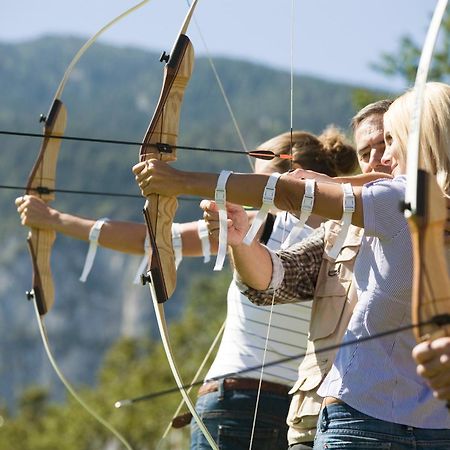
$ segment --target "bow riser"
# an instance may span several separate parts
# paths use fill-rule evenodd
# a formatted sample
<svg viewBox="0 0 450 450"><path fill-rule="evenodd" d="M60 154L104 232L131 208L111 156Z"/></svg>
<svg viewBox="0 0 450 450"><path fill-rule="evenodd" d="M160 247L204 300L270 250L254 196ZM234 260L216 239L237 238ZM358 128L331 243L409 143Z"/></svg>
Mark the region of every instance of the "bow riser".
<svg viewBox="0 0 450 450"><path fill-rule="evenodd" d="M441 190L436 182L435 177L421 170L418 177L417 215L408 218L412 241L414 262L413 285L413 323L421 324L429 319L450 314L450 283L445 252L441 250L445 248L444 239L444 232L447 215L446 202ZM431 340L441 336L450 335L450 325L427 324L414 327L416 341Z"/></svg>
<svg viewBox="0 0 450 450"><path fill-rule="evenodd" d="M180 35L171 56L164 69L164 78L158 104L145 136L140 152L140 161L152 159L158 159L168 162L177 160L175 148L177 143L181 106L185 91L193 70L194 62L194 51L188 36ZM152 252L150 267L153 282L159 303L165 302L174 292L176 285L176 274L175 259L172 242L171 228L178 204L176 198L153 195L148 198L144 209L144 213L151 242Z"/></svg>
<svg viewBox="0 0 450 450"><path fill-rule="evenodd" d="M31 257L33 270L32 285L32 293L28 294L30 299L34 294L40 315L44 315L50 310L54 302L54 287L50 261L51 250L56 237L55 231L32 228L28 235L27 242ZM47 138L43 139L39 154L28 178L26 193L39 196L44 202L48 203L54 200L54 193L56 173L56 165L61 143L61 139ZM65 130L67 121L67 113L64 104L59 100L55 98L45 123L43 131L43 135L62 136Z"/></svg>
<svg viewBox="0 0 450 450"><path fill-rule="evenodd" d="M151 245L151 253L149 271L142 278L144 284L148 282L160 334L168 361L175 380L182 396L199 427L213 450L218 450L217 445L195 409L194 405L186 392L171 350L168 331L164 314L164 303L173 293L176 283L176 268L171 233L172 223L177 205L176 198L172 198L160 196L152 196L145 202L144 213ZM144 139L139 155L141 162L154 158L166 161L176 161L176 144L182 99L193 70L194 60L194 51L189 39L185 34L194 10L198 0L194 0L189 9L173 48L171 56L167 59L164 53L160 61L167 60L164 72L163 85L158 103Z"/></svg>

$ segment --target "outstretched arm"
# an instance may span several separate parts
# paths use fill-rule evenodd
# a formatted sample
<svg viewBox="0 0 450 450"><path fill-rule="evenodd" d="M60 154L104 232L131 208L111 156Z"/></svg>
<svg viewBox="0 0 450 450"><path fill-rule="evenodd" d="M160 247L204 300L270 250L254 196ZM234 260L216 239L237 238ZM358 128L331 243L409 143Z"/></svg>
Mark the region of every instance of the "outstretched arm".
<svg viewBox="0 0 450 450"><path fill-rule="evenodd" d="M62 212L49 206L37 197L26 195L16 199L15 201L22 225L40 229L50 229L73 238L88 241L91 228L95 223L94 219L85 218ZM99 238L99 244L105 247L118 251L135 254L144 254L144 243L146 230L144 225L139 223L115 221L108 221L103 226Z"/></svg>
<svg viewBox="0 0 450 450"><path fill-rule="evenodd" d="M26 195L17 198L15 202L22 225L39 229L48 229L76 239L88 241L90 230L97 220L62 212L50 207L39 198L31 195ZM99 237L99 244L106 248L125 253L134 254L144 254L144 244L147 230L144 224L127 221L109 220L103 225ZM202 249L200 240L198 236L198 224L196 221L180 224L183 250L183 256L202 256ZM211 236L211 252L216 253L217 243Z"/></svg>
<svg viewBox="0 0 450 450"><path fill-rule="evenodd" d="M289 175L296 178L305 179L314 179L321 182L340 183L350 183L354 186L362 186L367 183L380 179L385 178L391 179L394 177L392 175L380 172L373 172L361 174L346 176L331 177L327 175L317 172L311 170L301 169L297 169L292 172L291 171Z"/></svg>
<svg viewBox="0 0 450 450"><path fill-rule="evenodd" d="M156 193L161 195L174 196L183 194L200 196L213 199L218 176L217 174L179 171L161 161L155 160L149 160L133 166L133 172L144 196ZM262 195L268 179L268 175L258 174L233 174L229 177L226 188L228 200L234 203L257 207L261 205ZM313 213L325 218L339 220L342 216L343 192L339 184L318 182L316 186L316 192ZM303 180L285 174L278 180L275 199L275 206L281 210L297 212L305 191L305 184ZM352 218L352 223L357 226L363 226L363 211L361 195L362 187L353 187L356 202L355 211Z"/></svg>

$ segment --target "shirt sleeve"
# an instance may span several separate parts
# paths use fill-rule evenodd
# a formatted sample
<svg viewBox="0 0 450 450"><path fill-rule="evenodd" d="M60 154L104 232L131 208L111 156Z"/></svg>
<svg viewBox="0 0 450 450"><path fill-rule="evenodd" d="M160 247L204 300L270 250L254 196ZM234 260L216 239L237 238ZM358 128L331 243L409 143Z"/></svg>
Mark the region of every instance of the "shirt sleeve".
<svg viewBox="0 0 450 450"><path fill-rule="evenodd" d="M405 196L406 178L402 176L392 180L388 179L378 180L374 182L366 184L363 188L362 193L365 235L377 237L381 241L394 239L407 225L401 206Z"/></svg>
<svg viewBox="0 0 450 450"><path fill-rule="evenodd" d="M244 284L239 278L238 274L235 272L236 283L243 294L252 302L261 306L275 304L292 303L302 301L311 300L314 294L317 278L321 264L324 250L324 237L325 233L323 227L320 227L307 238L292 246L286 250L274 252L268 249L272 259L273 266L272 279L268 289L262 291L254 289Z"/></svg>

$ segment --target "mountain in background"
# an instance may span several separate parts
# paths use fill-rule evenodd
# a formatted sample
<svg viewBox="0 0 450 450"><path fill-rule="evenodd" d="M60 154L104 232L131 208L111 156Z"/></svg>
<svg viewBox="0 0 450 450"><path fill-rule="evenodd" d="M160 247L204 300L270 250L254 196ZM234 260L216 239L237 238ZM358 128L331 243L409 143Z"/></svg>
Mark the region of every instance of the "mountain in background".
<svg viewBox="0 0 450 450"><path fill-rule="evenodd" d="M141 259L100 249L87 284L78 282L88 244L59 236L52 257L56 293L55 306L45 318L51 345L66 374L76 383L92 383L105 351L120 335L139 336L156 332L148 289L131 284ZM1 213L0 236L2 251L0 255L0 399L12 405L24 387L32 383L48 385L57 398L62 391L43 352L32 307L26 300L24 292L31 287L31 266L26 247L26 230L20 226L13 200L24 191L4 186L23 187L40 147L40 139L0 135L1 167L0 209ZM97 44L82 57L68 82L62 99L68 110L67 135L138 141L143 137L157 101L162 80L162 67L157 54L137 49ZM60 79L74 54L84 41L79 38L46 37L18 44L0 43L0 130L40 132L39 115L47 112ZM290 75L286 72L243 61L219 58L214 61L248 149L288 129L290 122ZM57 187L64 189L117 193L140 194L130 169L137 161L139 147L66 142L62 143L57 172ZM243 150L207 59L198 58L183 102L179 140L182 145ZM331 123L346 129L354 111L352 104L353 86L298 75L294 80L294 128L318 133ZM142 221L143 198L57 194L54 207L86 217ZM246 157L180 150L176 165L188 170L215 171L225 168L237 171L250 171ZM198 260L184 260L179 269L177 290L166 306L168 318L180 315L190 281L198 274L213 269ZM176 221L180 222L200 219L199 202L181 201Z"/></svg>

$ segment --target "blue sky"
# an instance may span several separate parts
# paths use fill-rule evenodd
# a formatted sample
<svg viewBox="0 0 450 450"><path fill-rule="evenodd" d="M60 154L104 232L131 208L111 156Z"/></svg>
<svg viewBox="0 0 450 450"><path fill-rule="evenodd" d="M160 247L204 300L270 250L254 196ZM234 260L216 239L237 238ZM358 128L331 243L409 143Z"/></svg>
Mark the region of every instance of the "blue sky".
<svg viewBox="0 0 450 450"><path fill-rule="evenodd" d="M404 35L411 35L421 46L436 0L294 0L294 12L292 16L292 0L199 0L195 17L205 41L211 54L235 57L289 70L291 63L291 26L294 22L293 49L294 73L317 75L330 79L366 85L401 89L405 86L397 80L389 80L370 69L369 64L377 60L381 52L392 52L397 49L399 38ZM13 0L3 5L1 15L0 40L9 42L30 39L47 33L89 36L95 32L110 19L135 3L129 0L47 0L43 1L27 0ZM148 4L113 27L101 40L118 45L131 45L159 51L169 49L178 31L187 8L186 0L151 0ZM193 41L197 54L205 54L205 48L194 23L188 32Z"/></svg>

